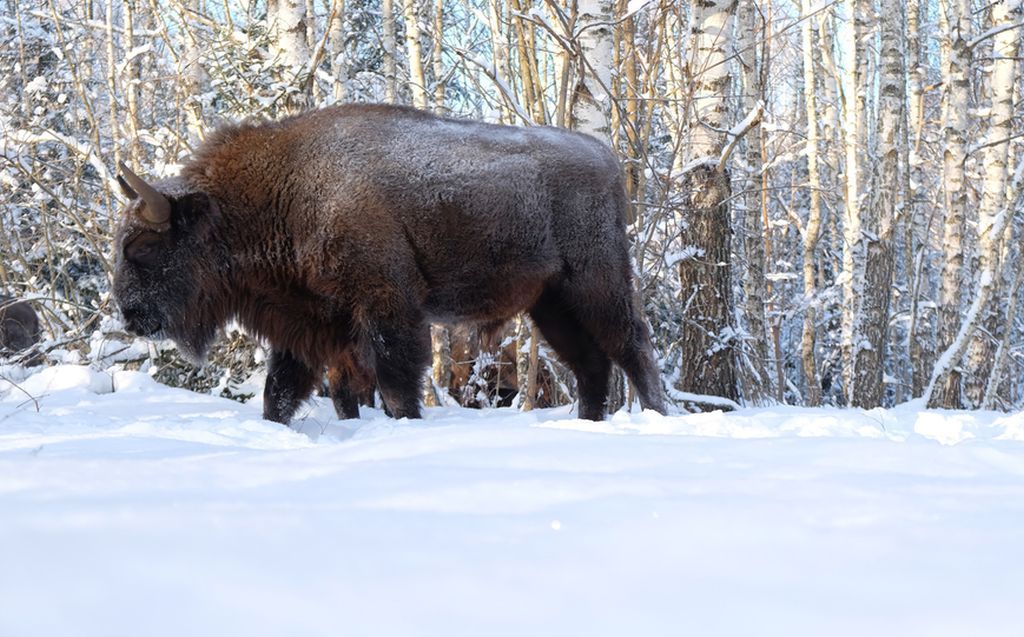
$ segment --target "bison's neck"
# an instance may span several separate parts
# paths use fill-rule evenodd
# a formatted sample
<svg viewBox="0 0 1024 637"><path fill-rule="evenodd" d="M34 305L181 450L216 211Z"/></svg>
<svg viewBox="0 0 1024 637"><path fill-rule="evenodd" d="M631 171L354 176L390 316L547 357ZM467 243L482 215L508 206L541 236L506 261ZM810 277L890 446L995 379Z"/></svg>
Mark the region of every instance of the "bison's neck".
<svg viewBox="0 0 1024 637"><path fill-rule="evenodd" d="M289 351L315 369L328 364L327 353L340 351L351 343L354 332L350 309L333 300L324 298L306 286L294 261L289 264L273 259L249 261L246 267L238 269L233 282L231 315L250 332L267 342L273 349Z"/></svg>

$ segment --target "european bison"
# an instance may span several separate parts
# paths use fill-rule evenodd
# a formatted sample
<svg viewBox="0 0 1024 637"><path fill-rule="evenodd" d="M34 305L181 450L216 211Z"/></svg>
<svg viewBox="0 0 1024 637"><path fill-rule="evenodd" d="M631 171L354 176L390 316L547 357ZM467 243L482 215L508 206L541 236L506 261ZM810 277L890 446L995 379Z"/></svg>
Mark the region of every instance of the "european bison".
<svg viewBox="0 0 1024 637"><path fill-rule="evenodd" d="M11 356L30 348L40 340L40 325L38 317L34 309L26 302L17 300L0 294L0 356ZM34 364L41 362L40 357L32 357L29 363Z"/></svg>
<svg viewBox="0 0 1024 637"><path fill-rule="evenodd" d="M149 184L122 165L119 181L130 200L117 231L114 294L128 329L142 336L170 336L187 356L202 361L220 325L233 318L271 345L264 406L264 417L286 424L329 366L341 371L340 384L355 381L354 393L375 382L392 416L420 417L421 378L429 360L428 322L495 325L526 309L548 342L577 375L581 417L600 421L605 413L611 361L619 363L633 383L644 407L665 411L648 330L634 301L625 225L627 201L619 165L608 148L589 136L548 127L520 128L444 118L410 108L380 105L346 105L312 111L278 121L250 121L221 128L208 138L177 176Z"/></svg>

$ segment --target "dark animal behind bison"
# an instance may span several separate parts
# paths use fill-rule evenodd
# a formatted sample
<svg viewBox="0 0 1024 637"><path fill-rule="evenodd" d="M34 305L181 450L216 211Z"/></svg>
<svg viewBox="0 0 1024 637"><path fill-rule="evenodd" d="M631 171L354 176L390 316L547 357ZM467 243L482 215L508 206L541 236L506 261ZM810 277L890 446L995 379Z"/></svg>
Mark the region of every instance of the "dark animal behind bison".
<svg viewBox="0 0 1024 637"><path fill-rule="evenodd" d="M339 365L355 380L375 382L392 416L419 417L422 375L429 361L428 322L496 325L527 310L544 337L577 376L580 417L599 420L605 415L611 363L619 364L635 386L643 407L664 412L664 400L647 327L634 301L625 224L627 202L619 164L607 146L585 135L548 127L520 128L438 117L412 108L378 105L346 105L312 111L278 121L251 121L223 127L210 136L178 176L148 183L123 166L120 182L129 200L117 231L114 294L128 329L142 336L171 337L188 357L202 361L220 326L234 318L272 347L264 396L264 417L286 424L328 367Z"/></svg>
<svg viewBox="0 0 1024 637"><path fill-rule="evenodd" d="M40 340L41 330L38 316L29 303L0 294L0 357L9 357L14 356L30 348ZM30 364L39 364L43 359L39 356L31 356L26 362Z"/></svg>

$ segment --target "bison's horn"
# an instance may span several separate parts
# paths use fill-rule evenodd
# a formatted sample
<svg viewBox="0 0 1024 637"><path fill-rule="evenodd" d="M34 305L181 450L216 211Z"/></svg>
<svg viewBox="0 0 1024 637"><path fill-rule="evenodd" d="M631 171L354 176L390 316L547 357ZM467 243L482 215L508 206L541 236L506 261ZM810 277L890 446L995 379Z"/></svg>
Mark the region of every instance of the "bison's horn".
<svg viewBox="0 0 1024 637"><path fill-rule="evenodd" d="M120 162L119 167L124 179L128 184L143 200L145 204L140 213L144 220L155 225L166 224L171 215L171 206L169 200L127 167L124 162Z"/></svg>

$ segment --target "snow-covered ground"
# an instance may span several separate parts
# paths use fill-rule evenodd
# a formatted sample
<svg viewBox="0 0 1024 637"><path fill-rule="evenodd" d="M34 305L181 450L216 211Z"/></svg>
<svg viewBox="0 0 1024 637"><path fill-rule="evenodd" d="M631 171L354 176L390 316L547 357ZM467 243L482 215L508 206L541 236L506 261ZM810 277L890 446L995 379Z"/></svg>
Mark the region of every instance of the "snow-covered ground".
<svg viewBox="0 0 1024 637"><path fill-rule="evenodd" d="M0 635L443 635L944 636L1024 636L1024 414L928 412L912 405L886 411L780 408L675 416L619 413L604 423L581 422L565 408L522 414L512 410L428 409L424 421L394 421L371 409L355 424L337 422L325 401L310 405L294 430L260 420L260 407L167 388L138 373L105 374L64 365L22 380L16 388L0 380Z"/></svg>

